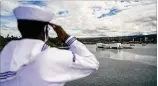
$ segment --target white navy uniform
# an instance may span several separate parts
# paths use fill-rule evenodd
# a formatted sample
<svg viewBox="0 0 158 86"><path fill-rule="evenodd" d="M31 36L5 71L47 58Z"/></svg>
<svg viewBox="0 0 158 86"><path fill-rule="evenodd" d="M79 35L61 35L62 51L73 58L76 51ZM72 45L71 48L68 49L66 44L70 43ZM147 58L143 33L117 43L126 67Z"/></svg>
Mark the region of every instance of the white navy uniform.
<svg viewBox="0 0 158 86"><path fill-rule="evenodd" d="M1 52L0 57L0 86L62 86L67 82L81 78L85 77L89 75L93 72L97 70L99 66L99 63L93 54L86 48L84 44L83 44L77 40L72 36L70 36L66 41L67 45L69 46L69 50L63 50L52 47L48 47L45 43L45 42L40 40L34 39L29 39L15 40L8 43ZM25 17L20 17L23 18Z"/></svg>

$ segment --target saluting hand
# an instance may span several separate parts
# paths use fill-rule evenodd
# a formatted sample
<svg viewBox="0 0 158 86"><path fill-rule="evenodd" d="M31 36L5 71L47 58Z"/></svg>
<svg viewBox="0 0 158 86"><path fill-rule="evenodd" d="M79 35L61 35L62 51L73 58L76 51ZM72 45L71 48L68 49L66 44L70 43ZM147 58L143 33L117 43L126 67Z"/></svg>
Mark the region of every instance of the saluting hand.
<svg viewBox="0 0 158 86"><path fill-rule="evenodd" d="M71 36L67 34L61 26L55 24L49 23L49 24L54 30L57 34L57 35L60 39L61 41L65 42L68 37L69 37Z"/></svg>

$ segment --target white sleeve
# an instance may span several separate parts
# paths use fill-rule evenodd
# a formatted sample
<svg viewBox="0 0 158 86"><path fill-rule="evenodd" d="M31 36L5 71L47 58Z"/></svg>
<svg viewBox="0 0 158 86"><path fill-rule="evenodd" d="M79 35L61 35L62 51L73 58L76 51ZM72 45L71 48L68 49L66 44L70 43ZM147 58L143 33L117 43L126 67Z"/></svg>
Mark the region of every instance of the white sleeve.
<svg viewBox="0 0 158 86"><path fill-rule="evenodd" d="M50 52L47 54L49 58L47 58L47 57L40 61L44 64L47 64L45 65L40 65L43 66L40 70L41 74L40 76L46 81L49 82L66 82L74 80L85 77L89 75L93 72L97 70L99 66L99 63L95 57L81 42L77 41L74 37L69 37L71 38L67 41L66 42L69 46L70 49L68 50L60 50L58 49L53 51L53 49L48 51ZM53 57L50 57L50 53L51 53Z"/></svg>
<svg viewBox="0 0 158 86"><path fill-rule="evenodd" d="M87 69L88 68L97 70L99 66L99 63L95 57L86 47L86 46L77 40L76 39L75 37L71 36L66 40L67 45L68 44L70 52L71 50L74 56L73 57L73 67L76 68L83 69Z"/></svg>

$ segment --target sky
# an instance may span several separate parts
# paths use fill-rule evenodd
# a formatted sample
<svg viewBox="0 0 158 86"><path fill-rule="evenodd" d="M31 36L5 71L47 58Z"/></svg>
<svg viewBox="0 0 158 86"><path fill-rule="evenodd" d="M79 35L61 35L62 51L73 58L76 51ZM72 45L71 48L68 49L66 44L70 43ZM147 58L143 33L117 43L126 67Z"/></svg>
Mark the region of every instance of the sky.
<svg viewBox="0 0 158 86"><path fill-rule="evenodd" d="M49 10L54 14L54 18L51 22L62 26L66 32L70 34L71 35L78 37L104 37L121 36L136 35L140 35L155 34L157 29L156 30L157 21L156 8L157 4L156 0L139 0L135 0L129 1L125 0L117 1L118 0L112 1L89 1L91 0L83 1L73 1L69 0L65 1L62 0L58 1L57 0L53 1L42 1L44 0L36 1L32 1L22 0L18 1L10 0L4 0L6 1L1 1L0 14L0 20L1 26L0 30L1 32L0 34L5 37L9 34L15 36L21 36L17 28L16 18L15 18L13 13L12 10L17 7L23 5L37 5L41 7ZM55 37L56 35L52 28L50 26L49 35L51 37Z"/></svg>

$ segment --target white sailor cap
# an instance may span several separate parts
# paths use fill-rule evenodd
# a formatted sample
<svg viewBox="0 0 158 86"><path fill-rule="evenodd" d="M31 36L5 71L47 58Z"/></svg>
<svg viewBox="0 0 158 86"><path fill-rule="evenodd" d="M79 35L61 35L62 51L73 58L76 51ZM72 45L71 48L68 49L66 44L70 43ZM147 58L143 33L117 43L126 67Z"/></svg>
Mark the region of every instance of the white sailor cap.
<svg viewBox="0 0 158 86"><path fill-rule="evenodd" d="M47 22L51 21L53 18L53 13L52 13L49 11L41 7L33 5L34 6L31 5L29 6L20 6L14 9L13 12L15 16L17 19L32 20L40 21Z"/></svg>

